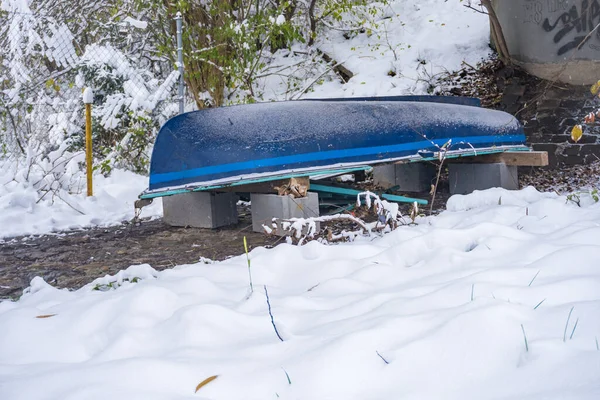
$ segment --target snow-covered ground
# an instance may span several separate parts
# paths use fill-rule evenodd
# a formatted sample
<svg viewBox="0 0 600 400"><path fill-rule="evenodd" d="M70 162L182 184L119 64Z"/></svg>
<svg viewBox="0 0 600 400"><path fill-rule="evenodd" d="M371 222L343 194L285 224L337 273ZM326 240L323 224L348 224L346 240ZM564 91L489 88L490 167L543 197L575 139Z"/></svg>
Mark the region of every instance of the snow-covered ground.
<svg viewBox="0 0 600 400"><path fill-rule="evenodd" d="M435 217L428 217L376 239L332 246L312 242L301 247L282 244L271 250L259 248L249 252L254 292L249 291L247 262L244 255L223 262L184 265L158 273L149 266L134 266L114 277L102 278L75 292L54 289L37 277L19 302L0 302L0 398L13 400L74 399L278 399L600 399L600 267L600 204L584 197L581 207L554 194L541 194L530 188L517 192L494 189L449 199L448 210ZM198 384L213 375L219 376L194 393ZM280 341L271 322L266 290Z"/></svg>
<svg viewBox="0 0 600 400"><path fill-rule="evenodd" d="M134 203L138 196L147 186L149 178L126 171L115 170L108 178L100 174L95 174L93 178L94 196L86 197L86 176L76 165L56 163L62 170L59 176L59 181L55 181L51 166L38 164L30 168L12 162L0 160L0 242L15 236L26 235L36 235L97 226L108 226L131 220L134 216ZM159 199L143 210L142 217L160 216L162 212L162 203Z"/></svg>
<svg viewBox="0 0 600 400"><path fill-rule="evenodd" d="M385 236L332 246L313 242L301 247L282 244L273 249L257 248L249 253L254 291L250 293L246 255L218 263L203 262L159 272L144 264L95 281L76 291L58 290L36 277L18 302L0 301L0 400L137 399L345 399L600 399L600 205L587 194L580 195L580 207L565 197L528 189L513 192L495 189L450 198L447 211L436 217L418 218L416 225L403 226ZM445 69L457 69L464 58L471 65L487 55L488 18L464 8L460 0L397 1L391 3L390 37L361 34L348 41L335 31L318 44L357 75L346 85L324 80L309 96L330 97L426 93L429 78ZM67 171L53 184L52 165L28 169L5 163L0 166L0 238L119 223L133 217L133 202L147 185L147 178L115 170L110 178L95 175L95 197L85 198L85 180L75 161L61 166ZM285 87L272 80L265 85L278 99ZM155 202L142 216L160 215L160 202ZM197 390L197 385L211 376L219 376Z"/></svg>

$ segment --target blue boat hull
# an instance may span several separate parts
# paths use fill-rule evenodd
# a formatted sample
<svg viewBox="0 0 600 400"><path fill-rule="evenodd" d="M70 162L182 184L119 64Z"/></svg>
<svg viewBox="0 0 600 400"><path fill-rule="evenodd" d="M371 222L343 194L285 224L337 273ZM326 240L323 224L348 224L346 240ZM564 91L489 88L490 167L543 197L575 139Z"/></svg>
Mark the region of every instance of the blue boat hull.
<svg viewBox="0 0 600 400"><path fill-rule="evenodd" d="M307 176L323 171L350 170L368 165L405 160L418 160L432 156L443 146L449 142L447 156L468 155L524 148L525 138L522 128L516 119L507 113L471 106L475 102L458 104L435 102L426 96L417 98L403 97L394 98L314 100L252 104L202 110L179 115L169 120L160 130L152 153L149 190L141 197L154 197L192 190L201 190L253 181L262 181L287 176Z"/></svg>

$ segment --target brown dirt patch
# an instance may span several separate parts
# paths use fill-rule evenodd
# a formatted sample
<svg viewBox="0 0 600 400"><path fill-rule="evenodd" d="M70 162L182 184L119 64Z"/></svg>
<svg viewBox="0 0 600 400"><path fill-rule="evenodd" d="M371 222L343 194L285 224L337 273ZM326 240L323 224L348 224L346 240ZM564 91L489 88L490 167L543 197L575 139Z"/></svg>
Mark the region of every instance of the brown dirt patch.
<svg viewBox="0 0 600 400"><path fill-rule="evenodd" d="M132 265L147 263L159 270L182 264L195 263L202 257L214 260L221 260L244 253L243 239L246 235L249 247L262 246L272 246L281 239L252 232L248 215L242 211L239 224L233 226L212 230L207 229L172 227L165 224L161 220L145 221L138 225L129 224L106 228L102 228L29 238L19 238L0 244L0 298L18 298L34 276L40 276L55 287L75 289L82 286L101 276L113 274Z"/></svg>
<svg viewBox="0 0 600 400"><path fill-rule="evenodd" d="M128 224L107 228L101 228L35 237L15 238L0 244L0 299L18 298L34 277L39 276L52 285L61 288L76 289L106 274L113 274L132 265L146 263L159 270L183 264L196 263L202 258L219 261L244 253L243 237L246 236L250 248L261 246L271 247L285 240L252 231L249 207L239 207L239 224L212 230L208 229L173 227L164 224L161 219L143 222L137 225ZM442 210L448 197L447 191L442 184L435 202L435 210ZM428 193L406 194L418 198L430 198ZM402 205L403 214L409 213L409 205ZM423 212L428 212L429 207L423 207ZM322 224L323 233L328 224Z"/></svg>

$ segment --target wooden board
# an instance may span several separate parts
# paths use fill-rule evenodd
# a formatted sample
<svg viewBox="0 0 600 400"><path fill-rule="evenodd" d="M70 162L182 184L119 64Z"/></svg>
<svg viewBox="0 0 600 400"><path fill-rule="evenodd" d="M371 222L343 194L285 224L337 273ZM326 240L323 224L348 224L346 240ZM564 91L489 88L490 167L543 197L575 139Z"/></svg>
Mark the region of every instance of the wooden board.
<svg viewBox="0 0 600 400"><path fill-rule="evenodd" d="M503 163L510 166L534 166L539 167L549 165L547 151L531 151L527 152L523 151L514 152L508 151L501 153L489 154L478 156L473 156L456 158L445 160L449 163Z"/></svg>
<svg viewBox="0 0 600 400"><path fill-rule="evenodd" d="M299 177L295 178L291 178L268 181L269 182L259 182L233 186L223 187L218 189L214 189L215 192L241 192L267 194L278 194L278 189L284 187L288 187L292 185L292 182L302 185L309 189L310 186L309 177Z"/></svg>

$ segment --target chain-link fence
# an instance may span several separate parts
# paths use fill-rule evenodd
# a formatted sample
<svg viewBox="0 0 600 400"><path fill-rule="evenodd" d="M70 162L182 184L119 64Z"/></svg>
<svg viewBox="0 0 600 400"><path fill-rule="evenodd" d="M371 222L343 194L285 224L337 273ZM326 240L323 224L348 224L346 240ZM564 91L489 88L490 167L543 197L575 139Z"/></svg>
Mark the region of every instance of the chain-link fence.
<svg viewBox="0 0 600 400"><path fill-rule="evenodd" d="M175 26L152 26L152 22L126 18L114 19L109 23L68 24L49 14L12 11L0 11L0 147L0 156L21 155L29 156L61 151L76 152L83 149L85 133L85 114L81 96L83 88L91 87L95 95L92 109L95 167L107 172L116 166L142 172L147 170L149 158L148 152L157 131L166 120L179 112L178 76ZM161 44L154 38L155 32L168 33Z"/></svg>

